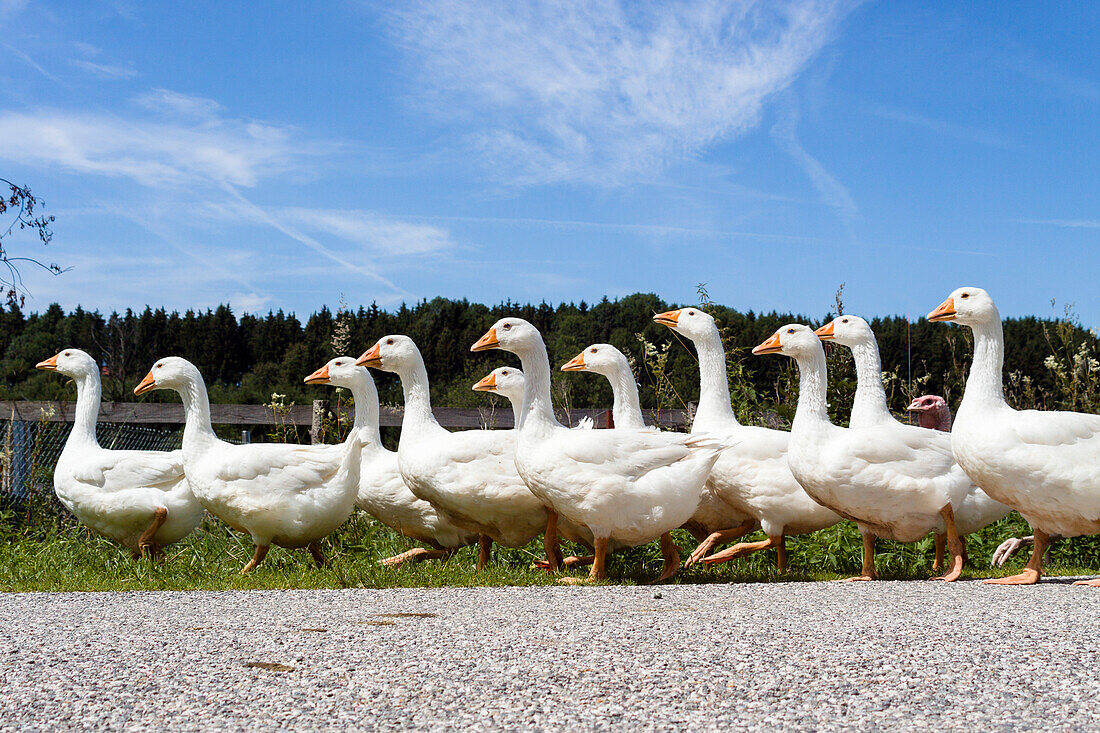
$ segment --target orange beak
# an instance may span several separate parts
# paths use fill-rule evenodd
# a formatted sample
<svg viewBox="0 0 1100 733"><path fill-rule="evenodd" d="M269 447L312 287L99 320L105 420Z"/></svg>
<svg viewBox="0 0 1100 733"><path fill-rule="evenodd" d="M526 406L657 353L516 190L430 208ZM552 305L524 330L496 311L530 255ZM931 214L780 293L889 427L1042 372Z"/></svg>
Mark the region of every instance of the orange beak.
<svg viewBox="0 0 1100 733"><path fill-rule="evenodd" d="M36 364L36 369L54 371L57 369L57 361L58 355L55 355Z"/></svg>
<svg viewBox="0 0 1100 733"><path fill-rule="evenodd" d="M829 323L821 327L814 332L822 341L831 340L835 337L834 330L834 325L835 321L830 321Z"/></svg>
<svg viewBox="0 0 1100 733"><path fill-rule="evenodd" d="M778 332L770 337L764 342L753 348L752 353L758 355L778 353L782 348L782 346Z"/></svg>
<svg viewBox="0 0 1100 733"><path fill-rule="evenodd" d="M943 322L955 320L956 314L953 298L947 298L944 302L939 305L936 309L927 315L927 319L934 322Z"/></svg>
<svg viewBox="0 0 1100 733"><path fill-rule="evenodd" d="M303 383L310 384L328 384L330 378L328 365L326 364L305 378Z"/></svg>
<svg viewBox="0 0 1100 733"><path fill-rule="evenodd" d="M485 391L487 392L496 390L496 382L494 373L491 373L484 377L472 387L474 391Z"/></svg>
<svg viewBox="0 0 1100 733"><path fill-rule="evenodd" d="M561 371L585 371L586 366L584 359L584 352L582 352L561 367Z"/></svg>
<svg viewBox="0 0 1100 733"><path fill-rule="evenodd" d="M134 388L134 395L140 395L150 391L156 388L156 382L151 369L140 383Z"/></svg>
<svg viewBox="0 0 1100 733"><path fill-rule="evenodd" d="M364 366L374 368L381 368L382 363L379 344L376 343L356 360L356 366Z"/></svg>
<svg viewBox="0 0 1100 733"><path fill-rule="evenodd" d="M495 329L496 328L492 328L487 332L471 347L471 352L476 352L499 347L499 343Z"/></svg>
<svg viewBox="0 0 1100 733"><path fill-rule="evenodd" d="M656 322L671 327L678 325L678 319L680 312L679 308L676 310L670 311L655 315L652 319Z"/></svg>

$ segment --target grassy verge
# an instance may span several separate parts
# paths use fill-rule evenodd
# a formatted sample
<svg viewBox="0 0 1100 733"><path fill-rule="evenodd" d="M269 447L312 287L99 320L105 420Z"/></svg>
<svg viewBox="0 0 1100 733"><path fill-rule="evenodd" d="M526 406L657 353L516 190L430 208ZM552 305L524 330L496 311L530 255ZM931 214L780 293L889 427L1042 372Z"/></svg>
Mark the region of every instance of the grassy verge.
<svg viewBox="0 0 1100 733"><path fill-rule="evenodd" d="M167 563L136 561L113 543L96 536L67 517L50 514L34 518L9 516L0 520L0 591L213 590L366 587L521 586L554 584L557 576L530 569L531 560L542 556L541 541L520 549L495 548L489 568L475 572L476 549L467 547L445 562L431 561L392 569L379 566L376 561L414 546L410 541L359 513L324 543L330 564L317 570L305 551L273 548L261 568L246 577L237 573L252 554L251 541L208 519L196 533L169 549ZM811 535L787 539L792 572L780 576L775 570L775 552L766 552L719 566L681 570L674 583L813 581L833 580L857 573L860 565L860 541L854 526L846 523ZM882 579L917 580L931 577L932 539L906 545L880 541L877 562ZM989 554L1005 538L1027 533L1021 519L1009 517L970 539L971 563L963 577L980 578L1013 574L1026 562L1027 552L1013 559L1004 569L989 569ZM1048 575L1083 575L1100 573L1097 537L1062 542L1054 549L1047 566ZM615 555L610 562L611 583L645 584L658 574L662 563L655 544ZM695 544L689 535L680 532L676 538L684 557Z"/></svg>

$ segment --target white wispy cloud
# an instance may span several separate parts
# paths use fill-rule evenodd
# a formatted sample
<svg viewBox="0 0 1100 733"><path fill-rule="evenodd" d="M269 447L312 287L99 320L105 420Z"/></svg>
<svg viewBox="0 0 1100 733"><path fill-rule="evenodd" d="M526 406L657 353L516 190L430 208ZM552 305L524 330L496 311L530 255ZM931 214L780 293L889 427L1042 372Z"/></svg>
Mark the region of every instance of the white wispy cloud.
<svg viewBox="0 0 1100 733"><path fill-rule="evenodd" d="M806 151L797 137L798 113L791 104L771 130L772 138L781 149L789 155L808 177L824 203L834 209L841 220L850 230L851 225L859 216L859 208L847 188L836 178L815 158Z"/></svg>
<svg viewBox="0 0 1100 733"><path fill-rule="evenodd" d="M73 66L82 69L91 73L98 77L106 79L127 79L135 77L138 72L132 68L116 64L111 64L97 63L92 61L80 59L76 59L71 62Z"/></svg>
<svg viewBox="0 0 1100 733"><path fill-rule="evenodd" d="M56 110L41 110L30 112L0 112L0 158L30 165L56 165L80 173L129 178L150 187L225 183L236 186L253 186L261 179L293 170L305 156L320 152L316 146L295 136L291 128L211 113L202 116L165 119L124 118L114 115Z"/></svg>
<svg viewBox="0 0 1100 733"><path fill-rule="evenodd" d="M1015 143L1007 137L994 132L966 125L959 124L936 119L906 111L878 105L870 105L866 109L869 114L888 120L895 121L914 126L925 128L946 136L987 146L1007 149L1016 147Z"/></svg>
<svg viewBox="0 0 1100 733"><path fill-rule="evenodd" d="M1083 228L1087 229L1100 228L1100 220L1080 219L1017 219L1017 223L1055 226L1063 228Z"/></svg>
<svg viewBox="0 0 1100 733"><path fill-rule="evenodd" d="M386 256L401 256L426 254L451 249L455 246L447 230L434 225L405 221L368 211L352 210L290 208L277 211L275 215L293 222L298 226L316 232L323 232L360 245L375 254Z"/></svg>
<svg viewBox="0 0 1100 733"><path fill-rule="evenodd" d="M388 18L397 41L417 60L426 91L421 103L443 115L460 117L472 130L470 137L494 174L516 185L575 181L615 186L639 178L652 178L677 161L690 159L712 143L741 134L758 123L762 106L771 95L789 85L817 52L831 39L838 24L855 3L812 0L760 3L750 0L682 2L644 5L617 0L567 0L552 3L499 0L437 0L399 4Z"/></svg>

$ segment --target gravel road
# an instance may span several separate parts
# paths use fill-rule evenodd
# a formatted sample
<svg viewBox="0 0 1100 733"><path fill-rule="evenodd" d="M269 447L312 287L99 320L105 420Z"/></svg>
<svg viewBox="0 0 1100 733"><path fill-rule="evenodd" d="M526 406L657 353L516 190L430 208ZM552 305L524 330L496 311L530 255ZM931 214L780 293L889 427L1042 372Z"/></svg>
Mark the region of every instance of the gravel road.
<svg viewBox="0 0 1100 733"><path fill-rule="evenodd" d="M570 588L466 588L389 590L27 594L0 595L0 731L85 728L186 730L291 728L438 729L678 730L779 729L1100 729L1100 589L1071 586L1059 579L1026 589L926 582L822 583Z"/></svg>

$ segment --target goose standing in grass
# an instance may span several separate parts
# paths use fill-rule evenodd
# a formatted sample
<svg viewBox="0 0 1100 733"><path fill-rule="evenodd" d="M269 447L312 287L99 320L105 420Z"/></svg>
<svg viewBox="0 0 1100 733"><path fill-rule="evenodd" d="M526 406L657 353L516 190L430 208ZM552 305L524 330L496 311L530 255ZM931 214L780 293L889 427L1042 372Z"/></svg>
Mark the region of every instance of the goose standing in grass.
<svg viewBox="0 0 1100 733"><path fill-rule="evenodd" d="M653 320L692 340L698 353L700 376L700 399L691 431L729 436L737 442L722 453L708 480L708 491L747 518L741 524L711 535L693 552L691 561L708 563L724 562L761 550L776 547L780 572L788 571L785 541L786 535L810 533L836 524L842 518L812 498L792 475L787 459L790 433L740 424L732 410L724 349L717 326L712 316L697 308L685 308L656 315ZM757 522L768 537L764 541L739 544L711 555L706 555L715 544L728 542L755 527Z"/></svg>
<svg viewBox="0 0 1100 733"><path fill-rule="evenodd" d="M861 317L842 314L814 332L823 341L833 341L848 348L852 353L857 375L857 386L849 423L850 428L872 427L882 424L901 424L890 412L882 379L881 358L876 338L869 324ZM972 485L961 505L956 508L954 517L962 545L964 564L967 558L965 537L1001 519L1010 512L1011 508L992 499L978 485ZM936 417L936 426L942 434L950 431L950 412L942 398L933 399L926 397L917 409L928 418ZM933 571L939 571L943 564L946 536L936 532ZM945 437L944 442L949 445L951 440ZM922 423L921 428L931 429Z"/></svg>
<svg viewBox="0 0 1100 733"><path fill-rule="evenodd" d="M479 536L451 523L428 503L417 498L406 485L399 471L397 453L382 446L379 424L379 398L374 382L367 368L355 365L355 357L341 356L331 360L304 380L308 384L322 384L349 389L354 401L354 428L358 433L362 446L359 483L356 506L406 537L429 544L430 548L417 547L379 562L382 566L396 567L405 562L446 558L462 547L475 543Z"/></svg>
<svg viewBox="0 0 1100 733"><path fill-rule="evenodd" d="M137 396L156 389L170 389L178 392L184 404L185 422L182 448L184 468L193 493L206 510L232 528L250 535L256 549L252 558L240 571L243 575L261 564L272 544L288 548L308 548L318 568L326 562L319 542L342 524L354 510L357 495L362 451L358 431L353 429L345 443L337 445L308 445L261 443L237 445L220 440L212 429L207 389L198 368L181 357L166 357L156 362L134 391Z"/></svg>
<svg viewBox="0 0 1100 733"><path fill-rule="evenodd" d="M910 412L916 414L919 426L946 432L951 432L952 420L951 411L944 398L937 395L924 395L913 399L906 409ZM993 551L990 562L990 567L1001 567L1024 546L1031 547L1035 541L1033 536L1011 538L1002 543ZM978 524L983 521L983 513L996 514L1003 505L982 492L976 511L967 512L977 518ZM960 515L959 522L960 534L965 535L998 519L994 517L974 529L968 529ZM936 552L939 559L943 550L941 535L936 535ZM972 494L968 498L962 510L966 511L971 502ZM965 556L965 538L964 540L964 558ZM1051 541L1056 538L1052 534ZM1047 549L1048 554L1052 542Z"/></svg>
<svg viewBox="0 0 1100 733"><path fill-rule="evenodd" d="M927 317L934 322L953 321L970 328L974 336L974 358L951 434L954 457L975 482L980 484L993 498L1015 508L1033 528L1034 548L1026 568L1015 576L985 580L986 583L1011 585L1034 584L1041 578L1044 553L1051 535L1070 537L1100 533L1100 415L1060 411L1016 410L1007 405L1003 390L1004 339L1000 315L990 295L979 287L958 288ZM1100 588L1100 579L1078 582Z"/></svg>
<svg viewBox="0 0 1100 733"><path fill-rule="evenodd" d="M798 323L781 327L770 338L753 349L754 354L782 354L795 359L800 370L800 384L796 414L792 426L788 458L792 473L811 496L837 513L856 522L863 537L863 572L852 580L875 580L874 549L876 536L911 543L932 532L945 532L952 559L951 569L940 579L954 582L962 572L962 550L953 515L971 487L971 481L955 461L942 433L898 423L884 423L862 428L841 428L830 423L827 408L827 375L823 344L813 330Z"/></svg>
<svg viewBox="0 0 1100 733"><path fill-rule="evenodd" d="M503 318L472 346L473 352L500 347L520 357L527 382L522 420L515 452L515 465L532 491L559 515L591 530L594 540L594 560L588 581L606 578L606 553L612 540L631 547L660 539L664 567L658 581L673 576L679 565L679 555L669 532L689 520L698 505L705 480L724 443L713 438L635 429L573 431L561 425L554 415L550 394L550 367L543 338L531 324L520 318Z"/></svg>
<svg viewBox="0 0 1100 733"><path fill-rule="evenodd" d="M108 450L101 447L96 437L96 425L101 399L100 369L94 359L83 350L69 348L37 364L37 369L61 373L73 379L78 389L74 424L53 472L55 492L62 504L89 528L129 549L135 558L159 554L165 547L187 537L203 519L203 508L192 492L186 479L181 451Z"/></svg>
<svg viewBox="0 0 1100 733"><path fill-rule="evenodd" d="M513 458L517 433L513 430L470 430L451 432L440 426L432 413L427 371L420 351L408 336L390 335L381 338L357 360L358 364L397 374L401 381L405 402L398 452L398 466L407 486L419 498L428 502L450 522L480 536L477 569L483 569L489 561L492 542L515 549L524 546L539 534L547 522L547 513L542 502L531 493L517 472Z"/></svg>

